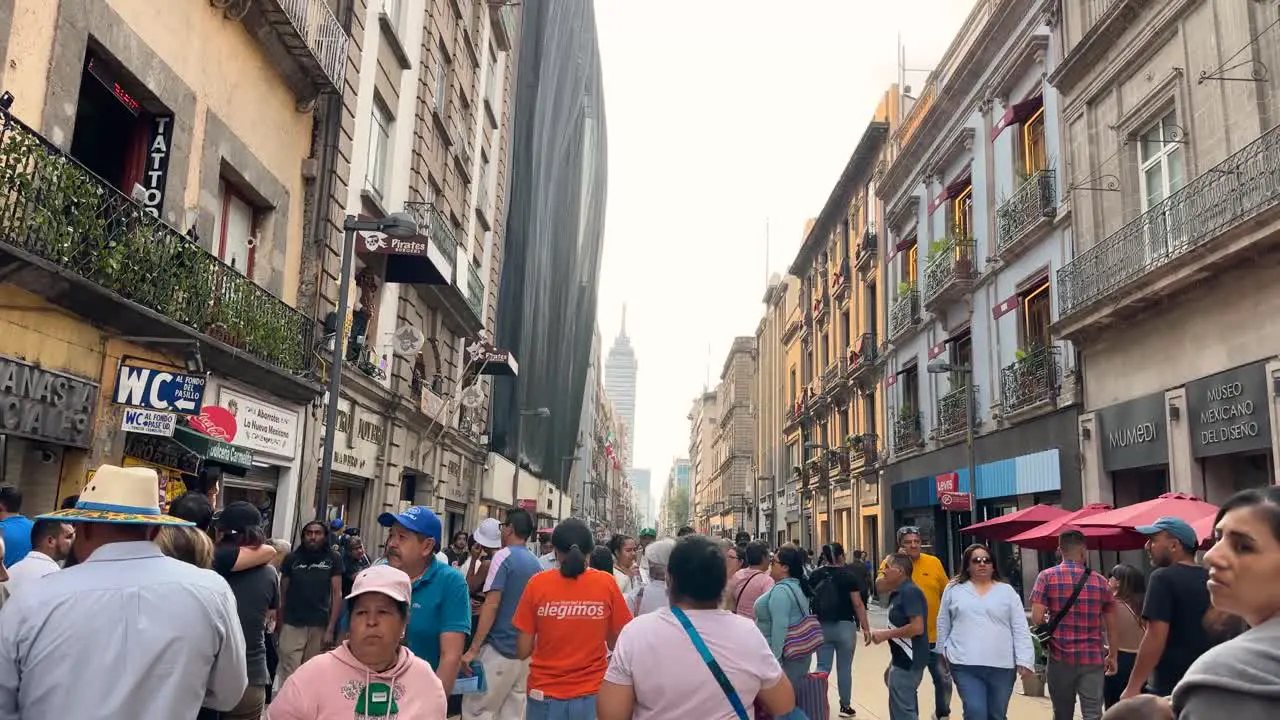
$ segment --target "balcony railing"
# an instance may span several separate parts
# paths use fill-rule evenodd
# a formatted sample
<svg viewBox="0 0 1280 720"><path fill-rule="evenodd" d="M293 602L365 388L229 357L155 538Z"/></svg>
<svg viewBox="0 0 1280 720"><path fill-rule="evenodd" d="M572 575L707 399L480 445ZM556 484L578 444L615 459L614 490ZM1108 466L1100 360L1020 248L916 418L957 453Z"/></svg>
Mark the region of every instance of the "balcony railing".
<svg viewBox="0 0 1280 720"><path fill-rule="evenodd" d="M418 202L405 202L405 211L413 216L417 224L419 234L427 236L451 265L456 262L458 245L455 233L449 221L442 211L432 203ZM455 280L451 277L447 279L452 283Z"/></svg>
<svg viewBox="0 0 1280 720"><path fill-rule="evenodd" d="M937 439L942 440L951 438L966 431L966 413L968 409L967 393L976 393L976 388L966 385L949 392L938 399L936 434Z"/></svg>
<svg viewBox="0 0 1280 720"><path fill-rule="evenodd" d="M951 238L940 245L928 260L925 270L925 302L928 303L945 298L957 290L967 290L971 285L974 274L974 241L969 238Z"/></svg>
<svg viewBox="0 0 1280 720"><path fill-rule="evenodd" d="M998 253L1011 253L1023 238L1027 237L1031 230L1056 216L1057 207L1056 174L1053 169L1046 169L1029 176L1010 198L1003 203L997 211Z"/></svg>
<svg viewBox="0 0 1280 720"><path fill-rule="evenodd" d="M845 301L849 296L851 285L852 275L848 259L846 259L841 262L834 279L832 293L837 301Z"/></svg>
<svg viewBox="0 0 1280 720"><path fill-rule="evenodd" d="M902 454L919 448L922 444L922 416L920 412L908 408L904 408L893 414L893 453Z"/></svg>
<svg viewBox="0 0 1280 720"><path fill-rule="evenodd" d="M1055 397L1059 383L1060 369L1056 347L1050 346L1036 348L1018 358L1015 362L1001 369L1001 393L1004 412L1008 414L1017 412L1051 400Z"/></svg>
<svg viewBox="0 0 1280 720"><path fill-rule="evenodd" d="M106 290L285 371L299 375L311 369L315 323L159 219L24 124L0 110L0 243L37 257L92 282Z"/></svg>
<svg viewBox="0 0 1280 720"><path fill-rule="evenodd" d="M1118 0L1085 0L1084 5L1085 14L1084 17L1084 29L1086 32L1099 22L1113 6L1117 4Z"/></svg>
<svg viewBox="0 0 1280 720"><path fill-rule="evenodd" d="M901 294L893 303L890 310L888 325L890 339L897 339L909 329L920 324L921 320L920 309L920 296L918 291L911 289Z"/></svg>
<svg viewBox="0 0 1280 720"><path fill-rule="evenodd" d="M860 270L864 269L876 258L878 237L873 223L866 230L856 249L855 260L856 267Z"/></svg>
<svg viewBox="0 0 1280 720"><path fill-rule="evenodd" d="M861 462L865 470L879 463L878 436L872 432L851 436L849 443L850 461L854 464Z"/></svg>
<svg viewBox="0 0 1280 720"><path fill-rule="evenodd" d="M262 0L245 3L247 10L241 17L251 35L261 38L271 37L263 33L272 33L279 40L279 50L268 46L269 55L283 53L293 58L309 82L315 87L331 92L338 92L342 89L348 60L347 51L349 39L341 23L331 10L329 0Z"/></svg>
<svg viewBox="0 0 1280 720"><path fill-rule="evenodd" d="M1104 300L1137 282L1146 274L1212 241L1222 234L1280 203L1280 126L1276 126L1121 228L1107 239L1080 253L1057 273L1060 310L1063 317Z"/></svg>
<svg viewBox="0 0 1280 720"><path fill-rule="evenodd" d="M878 348L875 335L871 333L865 333L859 336L849 354L849 371L852 379L857 379L874 366L878 360Z"/></svg>
<svg viewBox="0 0 1280 720"><path fill-rule="evenodd" d="M514 9L509 3L492 0L488 1L492 36L496 49L503 52L511 50L513 46L516 31L514 16Z"/></svg>
<svg viewBox="0 0 1280 720"><path fill-rule="evenodd" d="M467 294L467 300L468 304L475 313L477 318L483 319L484 315L485 295L485 290L479 269L473 265L469 267Z"/></svg>

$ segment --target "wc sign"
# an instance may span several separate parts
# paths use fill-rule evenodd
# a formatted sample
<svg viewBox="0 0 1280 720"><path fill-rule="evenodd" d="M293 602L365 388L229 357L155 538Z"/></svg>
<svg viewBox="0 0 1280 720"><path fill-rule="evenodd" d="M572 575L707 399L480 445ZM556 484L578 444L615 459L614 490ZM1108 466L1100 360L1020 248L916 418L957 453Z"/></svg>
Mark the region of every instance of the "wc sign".
<svg viewBox="0 0 1280 720"><path fill-rule="evenodd" d="M202 409L206 383L206 377L171 372L154 368L137 366L122 363L119 368L113 399L113 403L164 412L173 412L190 415L198 414Z"/></svg>

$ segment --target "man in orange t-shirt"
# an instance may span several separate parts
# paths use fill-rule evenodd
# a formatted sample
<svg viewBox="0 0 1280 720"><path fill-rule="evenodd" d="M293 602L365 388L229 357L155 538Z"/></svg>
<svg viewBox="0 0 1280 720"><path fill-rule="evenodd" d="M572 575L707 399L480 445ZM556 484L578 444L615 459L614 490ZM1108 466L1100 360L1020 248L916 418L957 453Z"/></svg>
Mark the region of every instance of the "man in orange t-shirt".
<svg viewBox="0 0 1280 720"><path fill-rule="evenodd" d="M561 718L595 718L595 699L608 665L606 648L612 648L623 627L632 617L618 585L610 574L588 568L577 562L562 563L558 569L539 572L529 580L513 619L513 624L520 633L517 643L517 653L520 659L531 658L527 687L527 720L557 720ZM575 560L584 558L575 545Z"/></svg>

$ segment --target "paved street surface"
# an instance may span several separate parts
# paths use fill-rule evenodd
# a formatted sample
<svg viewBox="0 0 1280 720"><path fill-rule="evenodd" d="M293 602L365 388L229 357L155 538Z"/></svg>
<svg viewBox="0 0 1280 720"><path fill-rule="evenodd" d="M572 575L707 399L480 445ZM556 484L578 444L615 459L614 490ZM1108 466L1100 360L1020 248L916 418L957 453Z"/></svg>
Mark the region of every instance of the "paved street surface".
<svg viewBox="0 0 1280 720"><path fill-rule="evenodd" d="M860 720L888 720L888 694L882 675L890 660L890 654L887 643L865 647L859 642L854 658L853 706ZM1020 680L1009 706L1008 717L1012 720L1051 720L1052 712L1047 698L1031 698L1022 696ZM930 718L934 711L933 686L927 671L919 690L921 719ZM839 707L836 677L834 671L829 682L832 720L837 720ZM872 604L870 621L873 628L884 628L887 624L884 609ZM951 717L960 720L962 716L962 705L958 695L953 694Z"/></svg>

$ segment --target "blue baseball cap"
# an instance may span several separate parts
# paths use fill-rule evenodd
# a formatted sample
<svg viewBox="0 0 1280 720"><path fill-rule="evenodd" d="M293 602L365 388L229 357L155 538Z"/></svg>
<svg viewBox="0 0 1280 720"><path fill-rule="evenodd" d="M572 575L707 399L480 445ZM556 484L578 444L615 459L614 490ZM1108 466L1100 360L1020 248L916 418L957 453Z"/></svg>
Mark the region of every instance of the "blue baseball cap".
<svg viewBox="0 0 1280 720"><path fill-rule="evenodd" d="M381 526L389 528L398 523L413 532L434 539L438 547L441 543L442 525L440 518L427 506L413 506L398 514L388 512L381 514L378 518L378 522Z"/></svg>
<svg viewBox="0 0 1280 720"><path fill-rule="evenodd" d="M1199 541L1193 528L1185 521L1179 518L1171 516L1159 517L1152 525L1136 526L1135 530L1144 535L1150 536L1162 532L1166 532L1179 541L1189 550L1195 550L1199 545Z"/></svg>

